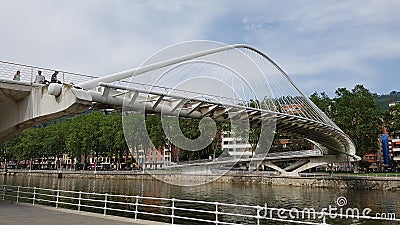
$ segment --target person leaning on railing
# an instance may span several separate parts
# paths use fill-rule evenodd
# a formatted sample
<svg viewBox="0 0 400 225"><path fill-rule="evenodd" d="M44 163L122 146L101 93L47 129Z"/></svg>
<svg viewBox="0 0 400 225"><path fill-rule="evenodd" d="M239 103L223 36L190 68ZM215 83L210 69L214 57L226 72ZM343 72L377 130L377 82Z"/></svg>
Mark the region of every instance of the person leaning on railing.
<svg viewBox="0 0 400 225"><path fill-rule="evenodd" d="M51 83L56 83L61 84L61 83L58 79L57 77L58 73L58 71L55 71L51 77Z"/></svg>
<svg viewBox="0 0 400 225"><path fill-rule="evenodd" d="M41 84L45 84L50 83L44 78L46 77L42 75L42 70L41 72L39 69L38 74L35 79L35 83Z"/></svg>
<svg viewBox="0 0 400 225"><path fill-rule="evenodd" d="M20 81L21 75L19 69L14 76L13 79L13 80Z"/></svg>

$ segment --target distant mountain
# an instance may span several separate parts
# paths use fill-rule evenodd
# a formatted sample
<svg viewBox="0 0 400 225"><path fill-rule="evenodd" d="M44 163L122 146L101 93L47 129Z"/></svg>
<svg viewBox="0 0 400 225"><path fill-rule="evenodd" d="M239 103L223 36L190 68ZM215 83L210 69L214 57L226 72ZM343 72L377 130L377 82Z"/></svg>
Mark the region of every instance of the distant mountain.
<svg viewBox="0 0 400 225"><path fill-rule="evenodd" d="M379 105L382 110L386 110L389 108L389 104L395 102L400 101L400 92L398 91L393 91L388 94L378 95L377 94L374 98L374 101Z"/></svg>

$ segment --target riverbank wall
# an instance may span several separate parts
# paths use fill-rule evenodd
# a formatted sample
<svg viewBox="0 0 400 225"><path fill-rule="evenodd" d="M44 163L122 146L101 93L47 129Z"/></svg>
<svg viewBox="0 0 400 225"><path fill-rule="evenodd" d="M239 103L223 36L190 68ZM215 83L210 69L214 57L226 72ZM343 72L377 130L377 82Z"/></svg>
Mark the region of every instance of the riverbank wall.
<svg viewBox="0 0 400 225"><path fill-rule="evenodd" d="M101 179L135 180L155 179L169 183L188 186L198 184L211 182L234 183L254 183L275 186L291 186L295 187L324 188L349 189L370 190L379 190L400 191L400 178L394 177L383 177L347 176L326 176L304 177L289 177L269 176L253 174L234 174L216 175L172 174L153 174L151 175L146 173L122 174L115 174L109 173L105 174L97 173L68 173L34 172L20 171L18 172L10 172L4 175L9 176L40 176L51 177L60 179L67 178Z"/></svg>

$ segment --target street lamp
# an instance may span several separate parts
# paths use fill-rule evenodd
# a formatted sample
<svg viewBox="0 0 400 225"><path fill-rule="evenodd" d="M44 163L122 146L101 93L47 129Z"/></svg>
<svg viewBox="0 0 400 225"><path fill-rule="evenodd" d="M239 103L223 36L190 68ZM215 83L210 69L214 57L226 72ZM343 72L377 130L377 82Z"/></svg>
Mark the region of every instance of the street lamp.
<svg viewBox="0 0 400 225"><path fill-rule="evenodd" d="M7 172L7 159L6 154L6 150L5 148L3 152L4 158L4 171Z"/></svg>

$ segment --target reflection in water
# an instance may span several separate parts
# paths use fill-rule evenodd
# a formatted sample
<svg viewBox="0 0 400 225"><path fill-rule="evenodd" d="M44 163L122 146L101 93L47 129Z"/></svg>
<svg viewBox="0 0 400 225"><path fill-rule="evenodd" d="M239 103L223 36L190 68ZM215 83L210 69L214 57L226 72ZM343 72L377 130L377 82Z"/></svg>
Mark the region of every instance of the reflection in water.
<svg viewBox="0 0 400 225"><path fill-rule="evenodd" d="M336 189L320 188L306 188L282 186L271 186L263 184L235 183L212 183L200 186L189 187L181 186L174 186L155 179L122 180L112 179L65 178L61 179L49 177L36 177L28 175L24 176L3 176L2 179L4 184L69 190L115 194L147 196L208 201L241 204L256 205L281 208L295 208L300 209L314 207L317 211L330 206L336 206L336 199L341 196L347 197L347 207L357 208L361 210L365 208L371 208L373 213L382 212L387 213L394 212L398 218L400 215L400 197L399 192ZM396 224L394 223L379 223L376 221L352 221L348 220L338 221L336 220L330 224ZM153 204L158 202L147 202L146 203Z"/></svg>

